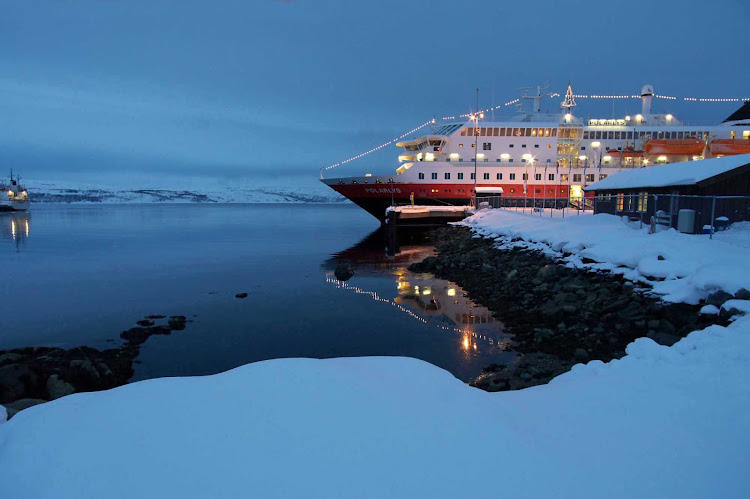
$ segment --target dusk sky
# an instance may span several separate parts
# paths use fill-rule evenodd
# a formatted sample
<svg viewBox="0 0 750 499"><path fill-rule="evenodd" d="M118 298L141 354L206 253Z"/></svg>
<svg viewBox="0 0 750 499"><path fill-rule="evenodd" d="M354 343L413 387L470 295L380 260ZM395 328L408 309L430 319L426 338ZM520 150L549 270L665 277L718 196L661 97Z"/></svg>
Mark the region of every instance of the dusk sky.
<svg viewBox="0 0 750 499"><path fill-rule="evenodd" d="M577 93L634 94L646 83L654 84L656 92L681 97L747 97L750 93L750 4L747 0L638 2L578 1L503 2L497 1L382 1L372 2L309 0L201 1L17 1L1 0L0 35L0 167L12 167L30 178L97 180L108 176L175 175L204 176L230 180L305 174L317 179L319 169L384 142L433 117L467 112L473 105L477 86L481 89L482 107L519 97L519 88L551 79L550 91L563 92L569 80ZM692 122L712 123L721 121L740 105L655 101L655 111L667 111ZM340 175L393 170L398 152L394 146L336 171ZM612 115L612 102L579 101L578 115ZM616 115L637 112L640 102L617 101ZM543 109L557 110L561 98L546 100Z"/></svg>

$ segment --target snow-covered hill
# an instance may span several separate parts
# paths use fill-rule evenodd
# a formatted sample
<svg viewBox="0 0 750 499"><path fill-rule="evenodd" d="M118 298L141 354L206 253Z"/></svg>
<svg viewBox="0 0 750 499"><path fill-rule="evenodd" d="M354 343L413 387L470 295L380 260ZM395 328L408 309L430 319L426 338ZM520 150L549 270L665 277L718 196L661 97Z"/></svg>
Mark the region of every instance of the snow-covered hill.
<svg viewBox="0 0 750 499"><path fill-rule="evenodd" d="M77 182L50 182L25 180L24 182L33 203L138 203L163 202L174 203L344 203L349 201L321 184L314 182L300 184L271 183L263 185L236 183L228 186L214 185L155 185L134 186L86 184Z"/></svg>

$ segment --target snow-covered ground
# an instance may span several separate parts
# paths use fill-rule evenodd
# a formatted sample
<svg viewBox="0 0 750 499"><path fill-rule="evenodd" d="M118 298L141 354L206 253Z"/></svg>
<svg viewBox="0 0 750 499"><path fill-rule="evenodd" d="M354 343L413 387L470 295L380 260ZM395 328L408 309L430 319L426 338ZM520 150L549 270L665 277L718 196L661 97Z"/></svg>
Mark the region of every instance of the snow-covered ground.
<svg viewBox="0 0 750 499"><path fill-rule="evenodd" d="M401 358L287 359L253 363L216 376L148 380L104 392L73 395L23 411L0 427L0 492L4 498L29 497L476 497L745 498L750 487L750 417L750 317L744 316L725 327L715 326L691 334L669 348L642 337L628 346L626 357L605 364L597 360L578 366L545 385L514 392L490 393L471 388L441 369L417 360ZM570 252L570 265L589 257L613 268L628 267L633 277L664 275L671 284L672 298L694 298L712 288L731 290L747 285L747 271L738 258L747 248L749 227L738 224L715 240L668 231L651 235L610 215L548 219L493 209L470 218L466 223L483 233L528 238L526 245L557 253Z"/></svg>
<svg viewBox="0 0 750 499"><path fill-rule="evenodd" d="M602 214L594 216L569 216L562 218L525 214L502 209L482 210L463 222L481 235L496 238L500 247L520 247L540 250L552 256L561 257L569 264L616 272L631 280L645 282L666 301L696 304L718 288L734 295L741 287L750 290L750 270L748 251L750 247L750 222L736 223L728 230L716 233L711 241L708 235L686 235L671 229L649 234L648 227L610 215Z"/></svg>

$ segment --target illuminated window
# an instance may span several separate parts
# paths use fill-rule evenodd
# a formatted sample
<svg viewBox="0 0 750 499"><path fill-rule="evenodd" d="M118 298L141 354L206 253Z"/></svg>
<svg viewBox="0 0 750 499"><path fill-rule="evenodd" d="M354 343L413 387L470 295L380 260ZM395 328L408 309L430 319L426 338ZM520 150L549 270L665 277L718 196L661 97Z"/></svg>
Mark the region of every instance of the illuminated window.
<svg viewBox="0 0 750 499"><path fill-rule="evenodd" d="M522 175L522 179L524 180L528 180L528 175L529 174L525 173Z"/></svg>
<svg viewBox="0 0 750 499"><path fill-rule="evenodd" d="M622 193L618 193L617 196L616 210L622 211L624 208L624 194Z"/></svg>
<svg viewBox="0 0 750 499"><path fill-rule="evenodd" d="M594 182L595 180L595 175L593 174L587 174L586 177L586 181L589 182Z"/></svg>
<svg viewBox="0 0 750 499"><path fill-rule="evenodd" d="M607 177L607 174L602 174L599 176L600 180L601 180Z"/></svg>
<svg viewBox="0 0 750 499"><path fill-rule="evenodd" d="M561 182L568 182L569 180L569 174L561 174Z"/></svg>
<svg viewBox="0 0 750 499"><path fill-rule="evenodd" d="M638 212L645 212L647 208L647 193L643 192L644 193L639 193L638 198Z"/></svg>

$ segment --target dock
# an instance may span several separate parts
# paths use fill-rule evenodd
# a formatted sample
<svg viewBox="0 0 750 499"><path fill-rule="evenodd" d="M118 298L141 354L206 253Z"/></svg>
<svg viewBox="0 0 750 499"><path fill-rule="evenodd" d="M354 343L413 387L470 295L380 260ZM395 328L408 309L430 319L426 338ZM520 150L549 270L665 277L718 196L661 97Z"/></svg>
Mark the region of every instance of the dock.
<svg viewBox="0 0 750 499"><path fill-rule="evenodd" d="M398 252L397 233L397 228L427 229L460 221L475 212L472 206L430 205L408 205L406 206L392 206L387 208L385 221L387 246L392 255Z"/></svg>

